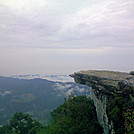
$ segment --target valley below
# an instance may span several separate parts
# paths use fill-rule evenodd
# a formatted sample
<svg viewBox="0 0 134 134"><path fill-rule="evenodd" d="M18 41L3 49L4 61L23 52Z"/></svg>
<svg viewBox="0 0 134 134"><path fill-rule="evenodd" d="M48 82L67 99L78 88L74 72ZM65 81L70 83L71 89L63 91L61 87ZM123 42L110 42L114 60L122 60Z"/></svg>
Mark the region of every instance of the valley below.
<svg viewBox="0 0 134 134"><path fill-rule="evenodd" d="M64 75L62 76L51 75L46 77L53 79L55 81L45 79L41 79L38 75L32 75L34 76L26 75L25 76L19 75L21 76L4 77L0 76L0 126L1 126L8 123L10 118L12 117L14 113L19 112L26 113L30 114L34 118L46 125L50 117L50 112L56 108L61 104L64 102L64 98L69 96L70 94L77 95L86 95L90 96L90 87L79 84L72 82L66 82L64 81L69 81L67 76ZM59 82L60 80L65 82Z"/></svg>

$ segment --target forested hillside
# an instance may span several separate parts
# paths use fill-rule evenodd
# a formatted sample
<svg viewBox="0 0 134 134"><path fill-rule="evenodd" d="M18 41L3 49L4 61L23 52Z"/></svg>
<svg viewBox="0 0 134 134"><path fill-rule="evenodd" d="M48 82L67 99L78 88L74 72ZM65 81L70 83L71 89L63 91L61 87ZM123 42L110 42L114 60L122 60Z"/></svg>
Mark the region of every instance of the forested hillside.
<svg viewBox="0 0 134 134"><path fill-rule="evenodd" d="M33 118L43 123L47 123L50 116L50 112L64 102L64 97L66 97L70 94L72 93L75 95L79 95L86 94L90 95L90 89L89 87L70 82L66 83L56 82L50 81L43 79L39 79L39 78L27 80L23 79L19 79L6 77L0 77L0 125L2 125L6 124L13 115L13 114L17 112L21 112L27 114L27 113L33 116Z"/></svg>
<svg viewBox="0 0 134 134"><path fill-rule="evenodd" d="M4 126L0 128L0 133L5 134L51 134L101 134L103 133L103 129L102 128L99 124L97 120L97 117L94 104L93 103L93 99L92 101L89 97L83 96L76 96L78 97L73 96L69 96L68 100L66 97L64 103L62 104L57 108L51 112L51 117L48 124L47 125L43 125L37 121L33 119L32 118L31 116L27 114L17 113L10 119L9 124L5 125Z"/></svg>

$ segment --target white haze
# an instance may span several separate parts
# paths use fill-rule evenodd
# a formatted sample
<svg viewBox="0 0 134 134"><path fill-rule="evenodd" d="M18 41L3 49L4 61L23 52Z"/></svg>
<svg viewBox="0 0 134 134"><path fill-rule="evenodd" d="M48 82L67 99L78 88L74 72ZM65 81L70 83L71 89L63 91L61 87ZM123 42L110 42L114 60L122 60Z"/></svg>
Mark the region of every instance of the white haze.
<svg viewBox="0 0 134 134"><path fill-rule="evenodd" d="M56 74L69 74L81 70L94 69L107 70L124 71L128 72L134 69L134 14L134 0L72 0L0 0L0 75L8 76L22 74L39 74L43 75Z"/></svg>

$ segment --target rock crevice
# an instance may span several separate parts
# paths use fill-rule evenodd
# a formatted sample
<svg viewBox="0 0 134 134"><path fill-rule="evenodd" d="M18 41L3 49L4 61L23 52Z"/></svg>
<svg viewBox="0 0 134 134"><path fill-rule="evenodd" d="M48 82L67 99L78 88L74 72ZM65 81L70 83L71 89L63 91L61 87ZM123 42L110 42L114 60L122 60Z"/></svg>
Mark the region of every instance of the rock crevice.
<svg viewBox="0 0 134 134"><path fill-rule="evenodd" d="M132 124L134 123L133 120L133 115L134 97L134 75L127 73L108 71L103 71L89 70L87 71L82 71L72 74L71 77L74 77L75 82L81 84L87 85L91 87L92 87L92 98L93 98L96 109L98 120L100 124L103 128L104 130L104 134L109 134L122 133L126 134L134 130ZM116 119L113 118L117 116L118 118L118 114L120 115L119 119L122 118L122 121L120 122ZM129 117L131 113L132 118L128 121L128 115ZM114 116L113 117L113 113L117 113ZM131 123L125 124L127 121ZM125 106L122 108L120 107Z"/></svg>

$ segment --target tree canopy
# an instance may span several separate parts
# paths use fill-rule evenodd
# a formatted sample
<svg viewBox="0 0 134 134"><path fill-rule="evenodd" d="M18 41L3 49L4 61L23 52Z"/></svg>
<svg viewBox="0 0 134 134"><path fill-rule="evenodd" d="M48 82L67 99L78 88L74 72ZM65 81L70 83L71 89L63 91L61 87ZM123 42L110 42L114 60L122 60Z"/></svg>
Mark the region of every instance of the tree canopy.
<svg viewBox="0 0 134 134"><path fill-rule="evenodd" d="M37 130L41 129L42 128L42 124L37 121L38 120L32 119L31 115L27 114L24 114L20 112L18 112L14 114L13 118L10 119L10 121L8 125L4 125L4 126L0 128L0 133L3 134L36 134Z"/></svg>
<svg viewBox="0 0 134 134"><path fill-rule="evenodd" d="M11 118L9 124L0 127L0 133L3 134L101 134L103 133L103 129L99 124L97 120L97 117L94 104L92 100L88 97L84 96L70 96L67 98L65 98L64 104L61 105L51 112L51 117L49 123L45 126L44 127L41 123L34 119L32 119L31 115L27 114L20 113L18 112L14 114L13 118Z"/></svg>
<svg viewBox="0 0 134 134"><path fill-rule="evenodd" d="M90 99L85 96L79 96L75 97L71 96L67 99L66 98L64 104L60 105L58 108L51 112L51 121L50 123L44 132L44 134L45 134L45 132L49 134L101 134L103 133L103 129L99 124L97 120L97 117L93 100Z"/></svg>

